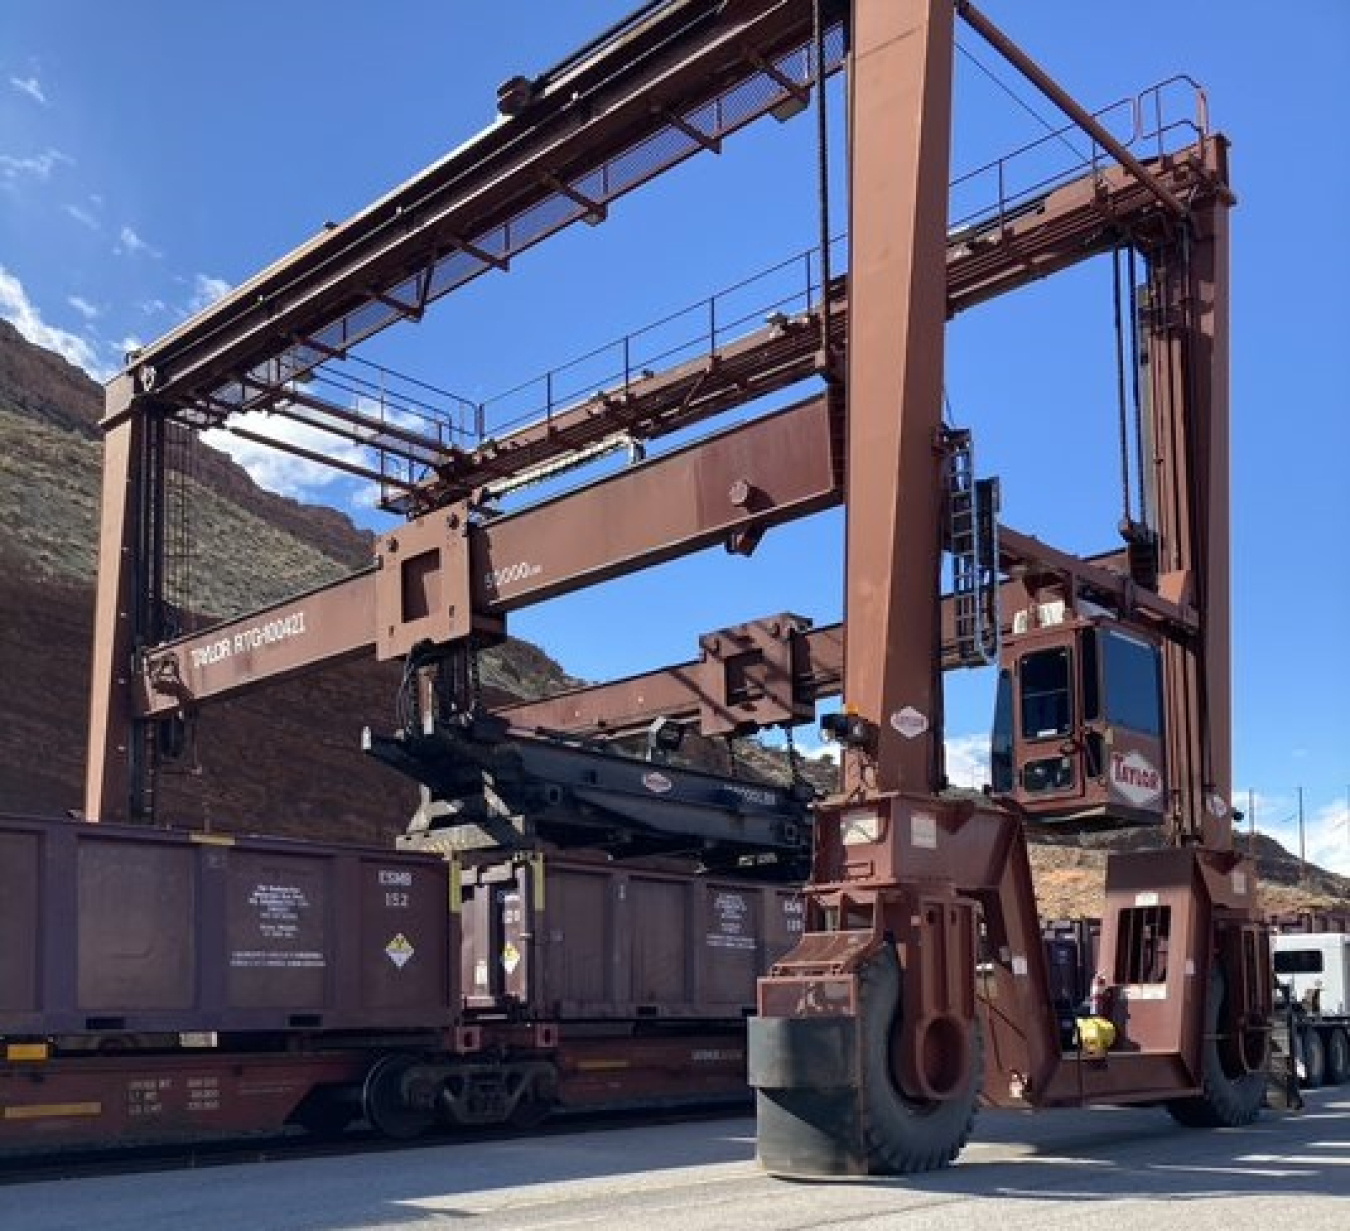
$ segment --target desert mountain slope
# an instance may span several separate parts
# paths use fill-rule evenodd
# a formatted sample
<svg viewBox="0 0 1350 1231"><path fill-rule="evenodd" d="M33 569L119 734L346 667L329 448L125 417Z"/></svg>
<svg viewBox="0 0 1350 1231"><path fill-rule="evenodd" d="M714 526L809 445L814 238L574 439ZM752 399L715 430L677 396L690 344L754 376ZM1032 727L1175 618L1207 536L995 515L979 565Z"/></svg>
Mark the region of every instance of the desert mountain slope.
<svg viewBox="0 0 1350 1231"><path fill-rule="evenodd" d="M26 342L11 325L0 320L0 519L8 532L0 539L0 672L7 698L7 721L0 725L0 812L64 813L82 805L101 465L102 388L63 358ZM168 823L346 841L385 842L402 829L416 798L408 781L361 756L358 743L362 726L392 726L397 668L360 662L205 709L190 753L164 783L160 815ZM227 455L198 443L191 466L192 607L218 618L252 610L349 573L370 560L372 537L335 509L305 504L262 490ZM575 683L544 652L523 643L511 642L484 657L484 686L517 696L537 695Z"/></svg>

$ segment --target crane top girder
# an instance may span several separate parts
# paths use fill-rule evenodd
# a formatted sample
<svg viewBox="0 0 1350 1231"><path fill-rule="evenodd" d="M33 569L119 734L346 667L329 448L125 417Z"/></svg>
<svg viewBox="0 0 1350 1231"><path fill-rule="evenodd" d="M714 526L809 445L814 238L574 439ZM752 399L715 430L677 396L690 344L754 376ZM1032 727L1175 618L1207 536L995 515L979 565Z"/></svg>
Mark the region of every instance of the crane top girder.
<svg viewBox="0 0 1350 1231"><path fill-rule="evenodd" d="M108 407L113 417L137 396L196 411L199 424L268 403L284 386L399 319L418 319L430 302L488 269L505 268L516 254L575 221L600 218L611 201L809 90L817 74L812 48L814 0L667 0L646 7L563 63L530 81L515 79L502 89L503 116L482 132L348 221L324 231L171 333L133 356ZM843 58L842 0L821 0L832 28L827 73Z"/></svg>

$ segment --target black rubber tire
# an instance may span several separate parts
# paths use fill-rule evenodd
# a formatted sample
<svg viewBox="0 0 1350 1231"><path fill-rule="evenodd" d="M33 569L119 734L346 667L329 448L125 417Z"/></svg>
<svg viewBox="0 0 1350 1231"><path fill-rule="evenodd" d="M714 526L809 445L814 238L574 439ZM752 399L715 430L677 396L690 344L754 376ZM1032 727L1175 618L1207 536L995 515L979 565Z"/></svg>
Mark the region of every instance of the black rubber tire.
<svg viewBox="0 0 1350 1231"><path fill-rule="evenodd" d="M1304 1066L1304 1074L1300 1084L1305 1089L1317 1088L1323 1085L1327 1078L1327 1053L1320 1031L1310 1026L1299 1027L1299 1049L1298 1054Z"/></svg>
<svg viewBox="0 0 1350 1231"><path fill-rule="evenodd" d="M972 1130L983 1079L983 1045L978 1023L972 1023L967 1052L971 1059L964 1087L948 1099L918 1102L906 1096L896 1083L891 1060L891 1039L903 1019L901 970L893 947L887 944L860 973L861 1128L870 1175L912 1174L942 1168L954 1160L966 1143Z"/></svg>
<svg viewBox="0 0 1350 1231"><path fill-rule="evenodd" d="M1206 1003L1205 1025L1206 1035L1201 1058L1202 1094L1193 1097L1167 1101L1166 1106L1173 1119L1184 1126L1198 1128L1238 1127L1253 1122L1259 1114L1265 1098L1267 1076L1263 1067L1249 1071L1229 1072L1216 1034L1226 995L1226 985L1221 971L1216 968L1212 973Z"/></svg>
<svg viewBox="0 0 1350 1231"><path fill-rule="evenodd" d="M1344 1084L1350 1077L1350 1038L1345 1029L1337 1027L1328 1031L1325 1036L1325 1051L1326 1055L1325 1080L1328 1085L1337 1086Z"/></svg>

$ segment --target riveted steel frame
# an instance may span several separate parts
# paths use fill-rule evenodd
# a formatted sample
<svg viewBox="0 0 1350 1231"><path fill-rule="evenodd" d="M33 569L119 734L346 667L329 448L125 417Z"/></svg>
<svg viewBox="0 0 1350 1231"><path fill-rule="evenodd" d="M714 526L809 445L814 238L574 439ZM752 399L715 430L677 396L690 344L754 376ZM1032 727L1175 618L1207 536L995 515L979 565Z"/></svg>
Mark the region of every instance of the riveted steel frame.
<svg viewBox="0 0 1350 1231"><path fill-rule="evenodd" d="M903 1028L895 1059L917 1094L938 1090L918 1033L920 1018L962 1021L976 1010L957 990L973 966L973 908L1002 947L991 971L1001 1008L985 995L982 1012L1004 1041L997 1077L1007 1101L1063 1102L1085 1097L1156 1098L1196 1089L1200 1040L1194 989L1156 1023L1149 1056L1116 1056L1103 1078L1061 1063L1050 1020L1023 832L1010 812L942 799L941 408L944 324L952 313L1127 242L1147 260L1148 421L1161 582L1156 592L1136 586L1117 562L1086 562L1007 530L1001 548L1014 595L1106 598L1119 617L1149 621L1164 633L1177 851L1159 872L1179 916L1178 943L1206 972L1215 937L1246 925L1253 882L1231 851L1228 680L1227 161L1221 137L1145 161L1129 153L990 226L947 234L954 5L945 0L827 2L826 19L848 31L851 271L826 290L847 377L840 389L508 518L478 520L473 502L496 481L621 431L655 437L819 372L819 307L728 345L707 362L660 374L483 448L446 447L427 483L409 488L410 534L430 561L395 586L371 573L186 641L158 646L154 433L167 417L202 426L283 397L293 378L397 318L418 317L435 298L576 219L601 217L609 200L817 85L810 0L670 0L538 80L510 83L508 118L345 225L313 241L138 357L110 387L87 817L117 820L140 806L134 763L150 717L376 646L396 655L410 648L405 624L431 616L434 639L458 640L512 609L721 541L748 550L766 527L843 501L847 510L845 624L803 635L803 697L838 690L871 734L846 751L842 795L821 807L811 892L813 932L778 977L807 979L827 950L837 979L888 933L945 956L907 970L906 995L924 1011ZM648 712L728 714L724 687L705 663L510 712L514 721L561 728L627 728ZM1095 137L1092 121L964 0L954 8ZM605 169L660 133L688 143L613 185ZM515 222L547 202L565 202L552 225L513 234ZM1111 883L1117 904L1152 874L1136 860ZM723 116L720 103L751 80L769 92ZM297 630L322 609L333 623L306 645ZM397 531L380 544L378 561L395 572ZM796 712L783 695L766 697L765 713ZM829 937L847 933L874 939L841 948ZM651 514L642 525L622 514L639 505Z"/></svg>

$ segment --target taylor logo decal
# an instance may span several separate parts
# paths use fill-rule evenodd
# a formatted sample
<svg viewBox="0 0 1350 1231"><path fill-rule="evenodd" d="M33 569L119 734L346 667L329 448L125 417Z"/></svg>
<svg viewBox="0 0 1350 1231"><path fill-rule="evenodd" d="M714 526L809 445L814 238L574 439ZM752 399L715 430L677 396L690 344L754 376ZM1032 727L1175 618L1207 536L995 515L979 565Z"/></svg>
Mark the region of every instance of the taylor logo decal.
<svg viewBox="0 0 1350 1231"><path fill-rule="evenodd" d="M1128 802L1140 808L1159 801L1163 792L1163 783L1161 774L1146 757L1137 751L1126 754L1114 752L1111 759L1111 783L1114 790Z"/></svg>

